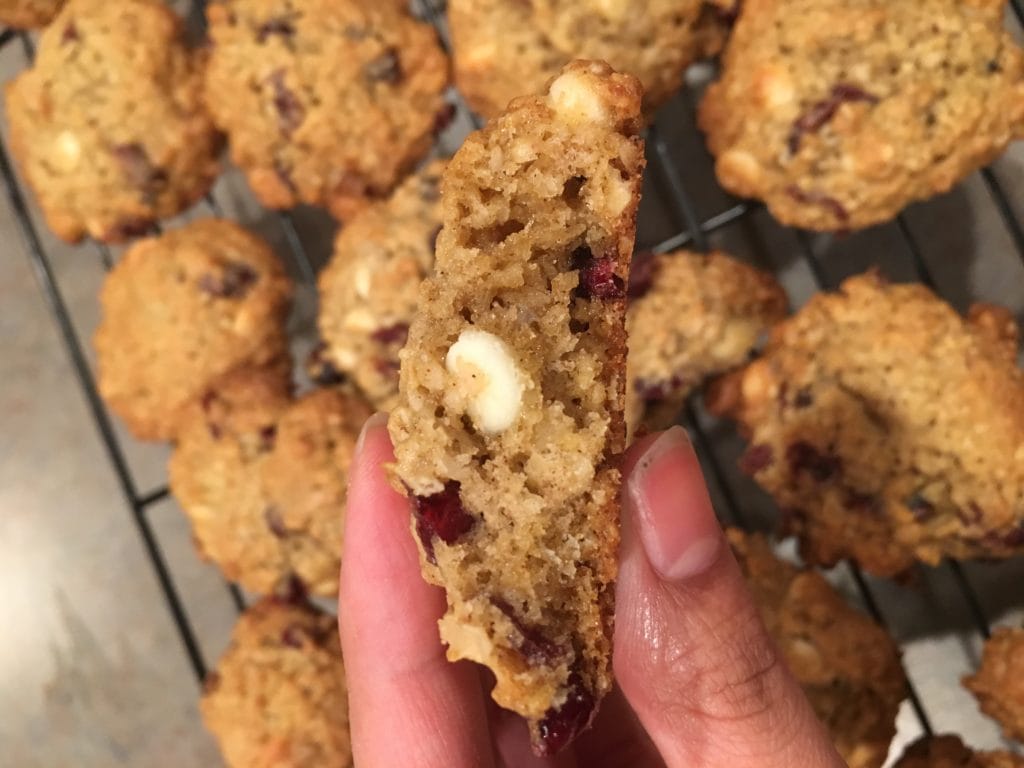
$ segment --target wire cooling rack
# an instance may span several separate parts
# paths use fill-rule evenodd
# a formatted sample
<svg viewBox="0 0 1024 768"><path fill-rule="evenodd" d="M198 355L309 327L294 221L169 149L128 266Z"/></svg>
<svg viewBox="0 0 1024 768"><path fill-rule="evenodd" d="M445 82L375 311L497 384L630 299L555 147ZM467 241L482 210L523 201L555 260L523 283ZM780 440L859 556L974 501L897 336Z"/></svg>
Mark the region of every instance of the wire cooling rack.
<svg viewBox="0 0 1024 768"><path fill-rule="evenodd" d="M840 278L873 264L930 286L962 309L968 300L989 298L972 294L961 281L940 285L934 274L935 260L959 254L929 255L925 241L942 243L933 234L957 227L957 218L946 213L968 202L961 196L915 206L887 226L843 238L815 235L779 227L758 204L733 200L715 186L710 163L694 127L694 106L708 70L695 67L681 96L665 108L647 134L648 167L637 247L662 252L685 246L699 251L722 246L778 274L804 274L797 293L836 288ZM903 643L910 687L909 709L901 713L901 741L938 729L960 730L964 699L949 693L956 680L948 672L977 662L977 640L990 634L990 619L1021 596L1021 568L999 571L1000 567L950 562L937 569L918 569L916 588L904 588L866 576L854 567L841 566L830 576ZM166 484L143 488L126 457L126 446L98 394L93 373L51 255L35 223L26 192L13 167L7 143L0 144L0 170L10 204L17 217L37 279L57 325L129 511L196 678L202 681L209 666L151 517L154 507L168 496ZM682 416L700 455L722 520L745 527L763 527L775 514L769 501L735 470L735 459L742 447L733 433L705 413L698 395L687 404ZM997 239L1017 254L1004 282L1021 298L1015 309L1024 309L1024 229L1015 211L1024 205L1024 184L1009 182L1010 173L990 166L970 179L976 191L970 203L990 209L983 226L1004 230ZM297 217L288 211L272 215L295 271L306 288L314 290L317 261L303 244ZM454 90L450 95L459 115L443 141L454 149L468 128L478 124ZM26 66L33 59L34 43L28 34L7 30L0 32L0 52L19 45ZM445 44L448 38L440 0L414 2L418 15L434 24ZM931 630L954 636L967 661L947 662L949 641L931 649L927 635ZM93 251L106 270L117 260L105 245L81 245L79 251ZM1023 0L1011 0L1012 24L1024 25ZM189 6L189 19L201 28L204 2ZM220 202L211 194L203 203L211 214L222 215ZM229 583L231 598L240 611L246 603L241 591Z"/></svg>

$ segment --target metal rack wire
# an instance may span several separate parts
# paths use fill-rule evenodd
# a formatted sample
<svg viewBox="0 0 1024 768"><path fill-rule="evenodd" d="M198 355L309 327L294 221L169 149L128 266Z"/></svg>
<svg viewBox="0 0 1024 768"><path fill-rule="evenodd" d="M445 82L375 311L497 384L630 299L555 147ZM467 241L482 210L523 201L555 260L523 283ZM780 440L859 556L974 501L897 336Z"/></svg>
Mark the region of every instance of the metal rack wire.
<svg viewBox="0 0 1024 768"><path fill-rule="evenodd" d="M120 487L121 495L151 563L167 607L198 682L206 676L207 665L182 598L173 579L150 518L152 508L169 495L166 485L146 490L139 487L111 419L101 400L79 335L54 268L54 264L31 217L25 193L11 163L8 147L0 142L0 171L8 200L21 228L35 275L56 323ZM733 201L711 216L700 218L689 186L673 160L670 148L656 128L649 129L647 137L649 169L664 191L664 202L678 225L676 233L649 246L659 253L685 246L707 251L710 236L743 221L762 208L756 203ZM720 514L729 522L744 525L747 521L724 465L703 422L699 400L690 400L683 416L722 500ZM1004 185L989 167L978 172L1020 258L1024 264L1024 227L1016 216ZM316 266L304 247L294 220L287 212L275 215L290 257L303 281L315 286ZM978 633L987 638L991 629L977 593L959 562L946 565ZM915 236L904 215L894 222L919 280L933 289L937 286ZM819 290L834 288L827 276L809 235L797 231L798 250ZM850 567L851 577L868 611L883 625L887 624L870 581L855 567ZM438 0L423 0L419 6L421 16L435 25L446 44L447 35ZM32 60L33 48L29 35L4 29L0 34L0 49L17 41L23 47L26 64ZM909 696L921 730L932 733L932 722L925 704L912 684ZM109 270L115 260L104 245L92 245L104 268ZM1011 0L1011 8L1018 22L1024 25L1024 0ZM245 601L236 586L228 585L234 605L241 610ZM214 215L222 215L218 202L210 195L205 203ZM200 19L202 2L194 3L192 16ZM458 110L478 124L460 100Z"/></svg>

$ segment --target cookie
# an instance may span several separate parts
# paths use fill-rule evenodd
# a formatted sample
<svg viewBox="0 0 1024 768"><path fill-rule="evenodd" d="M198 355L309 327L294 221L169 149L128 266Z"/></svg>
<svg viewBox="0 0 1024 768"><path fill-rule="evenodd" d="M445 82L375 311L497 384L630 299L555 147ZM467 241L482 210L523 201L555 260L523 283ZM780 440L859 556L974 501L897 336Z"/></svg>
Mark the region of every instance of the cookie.
<svg viewBox="0 0 1024 768"><path fill-rule="evenodd" d="M140 440L172 440L175 435L181 410L216 378L243 364L263 365L289 356L285 325L291 294L291 282L273 251L259 238L227 220L206 219L134 244L106 277L99 297L104 315L94 339L98 363L98 389L106 402Z"/></svg>
<svg viewBox="0 0 1024 768"><path fill-rule="evenodd" d="M274 766L293 768L349 768L352 764L346 681L336 618L309 605L290 603L277 599L265 599L248 608L238 619L228 648L206 681L199 708L205 725L215 737L228 768L270 768Z"/></svg>
<svg viewBox="0 0 1024 768"><path fill-rule="evenodd" d="M0 23L16 29L27 29L41 27L48 24L57 14L66 0L0 0Z"/></svg>
<svg viewBox="0 0 1024 768"><path fill-rule="evenodd" d="M698 116L715 159L720 184L737 195L762 199L776 218L787 225L822 231L859 229L891 219L908 204L946 191L969 173L997 157L1012 139L1024 136L1024 55L1003 27L1004 0L751 0L744 2L723 59L721 78L708 89Z"/></svg>
<svg viewBox="0 0 1024 768"><path fill-rule="evenodd" d="M171 490L192 523L194 540L202 555L217 564L228 578L255 593L266 594L295 578L313 595L336 595L348 468L358 434L369 411L368 405L339 390L317 391L291 402L289 381L276 370L238 369L212 385L185 413L169 469Z"/></svg>
<svg viewBox="0 0 1024 768"><path fill-rule="evenodd" d="M332 258L319 277L319 331L325 345L321 355L339 373L351 379L380 410L389 410L395 405L398 391L398 353L404 345L415 310L419 284L433 269L435 241L441 226L440 177L446 164L436 160L402 183L387 201L375 204L339 231Z"/></svg>
<svg viewBox="0 0 1024 768"><path fill-rule="evenodd" d="M1017 327L1008 310L977 304L965 319L922 285L890 285L874 272L845 280L838 292L819 294L790 319L775 328L761 358L718 384L708 401L713 410L736 418L751 443L739 464L778 502L789 530L799 536L804 560L826 566L848 557L877 575L895 575L919 561L935 565L943 558L1005 558L1024 550L1024 374L1016 367Z"/></svg>
<svg viewBox="0 0 1024 768"><path fill-rule="evenodd" d="M101 241L116 242L148 231L156 220L177 214L202 197L217 176L220 139L201 103L201 81L196 56L183 46L181 20L159 0L71 0L41 36L34 64L6 87L6 107L13 153L53 232L72 243L87 235Z"/></svg>
<svg viewBox="0 0 1024 768"><path fill-rule="evenodd" d="M488 119L501 113L514 97L543 92L547 82L568 62L577 58L605 60L615 68L638 77L644 88L644 109L649 115L681 87L685 69L707 45L697 30L702 7L701 0L650 0L640 8L628 2L601 0L528 0L524 2L507 2L503 0L452 0L448 3L456 84L473 110Z"/></svg>
<svg viewBox="0 0 1024 768"><path fill-rule="evenodd" d="M357 440L363 425L373 412L367 403L358 396L336 389L324 389L311 392L293 404L283 415L277 425L274 447L261 465L260 476L267 503L264 515L272 534L280 538L292 570L314 594L334 594L339 570L343 525L347 494L347 478Z"/></svg>
<svg viewBox="0 0 1024 768"><path fill-rule="evenodd" d="M348 219L374 199L383 198L430 147L448 79L448 65L431 26L412 19L397 3L362 0L220 0L207 6L211 51L206 71L205 96L214 120L229 136L232 159L241 167L259 200L271 208L288 208L300 202L327 207L336 218Z"/></svg>
<svg viewBox="0 0 1024 768"><path fill-rule="evenodd" d="M841 756L850 768L882 768L896 730L896 717L907 688L897 645L881 626L851 606L817 571L801 569L776 557L765 537L729 529L728 538L766 625L794 677L800 683L820 720L826 725Z"/></svg>
<svg viewBox="0 0 1024 768"><path fill-rule="evenodd" d="M785 293L773 276L719 252L703 254L680 251L663 255L638 254L634 257L629 284L630 304L627 316L629 347L626 403L628 431L665 429L674 420L687 396L708 378L745 363L764 332L785 316L788 304Z"/></svg>
<svg viewBox="0 0 1024 768"><path fill-rule="evenodd" d="M639 83L599 62L573 62L553 82L547 95L516 100L506 113L469 138L449 164L442 181L443 228L438 239L436 270L420 287L419 308L400 358L400 399L388 422L396 453L395 484L409 494L425 578L446 588L449 609L439 624L450 660L469 659L488 666L497 678L493 699L529 719L534 748L539 754L554 754L586 726L612 682L610 662L620 474L616 464L624 443L625 280L632 251L643 161Z"/></svg>
<svg viewBox="0 0 1024 768"><path fill-rule="evenodd" d="M1000 724L1007 738L1024 741L1024 647L1024 629L1003 627L996 630L985 643L980 667L975 674L964 679L964 684L976 697L982 711Z"/></svg>
<svg viewBox="0 0 1024 768"><path fill-rule="evenodd" d="M976 752L966 747L958 736L947 734L936 736L926 736L909 746L894 768L1024 768L1024 758L1007 751L998 751Z"/></svg>

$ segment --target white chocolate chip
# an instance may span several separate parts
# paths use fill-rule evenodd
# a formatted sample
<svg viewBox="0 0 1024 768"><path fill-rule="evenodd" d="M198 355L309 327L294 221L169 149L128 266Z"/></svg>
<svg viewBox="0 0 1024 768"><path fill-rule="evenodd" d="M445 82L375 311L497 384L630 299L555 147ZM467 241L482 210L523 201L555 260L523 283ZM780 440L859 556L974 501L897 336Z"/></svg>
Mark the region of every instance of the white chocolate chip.
<svg viewBox="0 0 1024 768"><path fill-rule="evenodd" d="M347 329L362 331L370 331L376 329L379 323L377 319L368 309L358 307L350 311L345 315L344 324Z"/></svg>
<svg viewBox="0 0 1024 768"><path fill-rule="evenodd" d="M549 100L552 107L565 121L572 123L595 122L606 125L611 118L600 93L595 91L580 72L571 71L561 74L551 85L549 91Z"/></svg>
<svg viewBox="0 0 1024 768"><path fill-rule="evenodd" d="M597 0L596 5L598 11L607 18L616 21L623 19L628 11L632 9L630 0Z"/></svg>
<svg viewBox="0 0 1024 768"><path fill-rule="evenodd" d="M467 412L478 429L487 434L497 434L510 427L519 415L526 379L513 358L512 352L503 340L493 334L479 329L467 328L461 332L458 339L448 350L445 361L446 369L455 377L457 385L467 399Z"/></svg>
<svg viewBox="0 0 1024 768"><path fill-rule="evenodd" d="M55 150L53 156L54 164L63 171L72 171L79 165L81 154L81 144L73 132L65 130L59 133L55 140Z"/></svg>
<svg viewBox="0 0 1024 768"><path fill-rule="evenodd" d="M371 285L371 273L368 265L362 264L357 269L353 279L355 290L358 296L365 299L369 296Z"/></svg>

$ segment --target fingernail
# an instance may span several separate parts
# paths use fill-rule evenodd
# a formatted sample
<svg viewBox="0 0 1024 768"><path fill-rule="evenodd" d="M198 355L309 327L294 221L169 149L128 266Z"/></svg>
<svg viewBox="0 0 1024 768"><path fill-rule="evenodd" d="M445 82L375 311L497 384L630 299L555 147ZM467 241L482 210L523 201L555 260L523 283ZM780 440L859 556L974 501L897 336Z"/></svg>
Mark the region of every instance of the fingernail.
<svg viewBox="0 0 1024 768"><path fill-rule="evenodd" d="M682 427L675 426L662 434L647 450L634 467L626 486L628 501L633 506L643 548L654 570L666 581L681 581L703 573L715 562L722 548L722 533L709 499L698 460L686 432Z"/></svg>
<svg viewBox="0 0 1024 768"><path fill-rule="evenodd" d="M356 443L354 452L357 457L361 453L367 434L372 431L386 425L388 420L388 414L385 412L376 412L365 422Z"/></svg>

